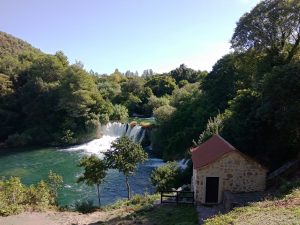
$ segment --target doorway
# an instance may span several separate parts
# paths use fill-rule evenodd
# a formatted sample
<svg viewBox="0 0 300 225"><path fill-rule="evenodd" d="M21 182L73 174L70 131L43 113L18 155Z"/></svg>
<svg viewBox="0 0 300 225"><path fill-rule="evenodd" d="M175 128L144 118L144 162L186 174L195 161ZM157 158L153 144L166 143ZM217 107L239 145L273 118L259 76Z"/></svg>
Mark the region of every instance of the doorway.
<svg viewBox="0 0 300 225"><path fill-rule="evenodd" d="M206 195L205 202L208 203L218 203L219 189L219 177L206 177Z"/></svg>

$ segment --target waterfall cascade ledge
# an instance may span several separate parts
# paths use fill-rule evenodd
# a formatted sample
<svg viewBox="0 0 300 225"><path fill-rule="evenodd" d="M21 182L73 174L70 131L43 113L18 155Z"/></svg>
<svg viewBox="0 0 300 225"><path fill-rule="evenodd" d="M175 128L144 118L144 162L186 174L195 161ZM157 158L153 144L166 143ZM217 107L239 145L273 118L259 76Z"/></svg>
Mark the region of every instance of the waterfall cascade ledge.
<svg viewBox="0 0 300 225"><path fill-rule="evenodd" d="M86 153L95 154L100 154L106 151L110 148L111 143L118 138L123 136L127 136L135 142L140 143L143 141L146 132L144 128L138 125L136 125L132 127L128 124L124 124L117 122L112 122L114 123L109 123L105 125L101 126L100 131L103 134L101 138L95 139L87 143L65 149L65 150L70 151L77 151L82 150L86 152Z"/></svg>

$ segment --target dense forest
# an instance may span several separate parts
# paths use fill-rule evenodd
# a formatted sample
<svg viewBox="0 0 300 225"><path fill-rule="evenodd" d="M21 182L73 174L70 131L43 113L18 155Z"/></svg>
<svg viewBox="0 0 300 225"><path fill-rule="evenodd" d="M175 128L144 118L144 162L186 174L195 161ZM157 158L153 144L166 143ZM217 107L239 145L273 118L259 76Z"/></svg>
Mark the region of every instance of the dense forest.
<svg viewBox="0 0 300 225"><path fill-rule="evenodd" d="M0 143L15 147L39 145L66 145L82 142L96 137L98 125L113 121L126 121L128 117L133 115L154 116L157 124L152 130L152 147L166 160L179 159L187 155L193 144L199 144L212 134L217 132L241 151L257 159L270 168L275 168L287 160L299 156L300 142L300 59L299 43L300 39L300 3L296 1L267 0L261 2L250 12L242 16L238 22L231 40L232 52L219 59L210 72L193 70L183 64L168 73L156 74L150 69L145 70L140 76L135 72L127 71L123 73L117 69L110 75L86 71L81 62L70 64L66 56L60 51L52 55L44 53L23 41L1 31L0 33Z"/></svg>

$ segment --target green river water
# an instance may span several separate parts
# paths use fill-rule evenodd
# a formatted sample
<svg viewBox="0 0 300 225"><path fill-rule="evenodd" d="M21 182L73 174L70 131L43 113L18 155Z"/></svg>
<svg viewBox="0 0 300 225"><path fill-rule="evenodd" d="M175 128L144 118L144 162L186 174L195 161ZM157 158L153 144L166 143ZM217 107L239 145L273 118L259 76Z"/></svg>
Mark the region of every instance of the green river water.
<svg viewBox="0 0 300 225"><path fill-rule="evenodd" d="M0 177L4 177L17 176L21 177L22 182L26 184L32 184L37 182L42 179L46 179L49 171L50 170L62 176L64 180L64 187L59 193L59 204L63 206L66 205L72 206L77 200L93 200L95 205L97 202L95 188L81 184L76 183L77 178L81 174L82 169L76 166L79 160L85 152L81 150L75 151L71 151L55 148L44 148L40 149L14 150L0 150ZM101 187L101 202L105 205L113 202L120 198L126 198L127 194L124 176L115 170L109 170L105 182ZM144 193L145 191L152 192L153 188L149 181L149 175L154 168L163 162L159 159L151 158L147 161L138 167L136 174L129 178L133 193Z"/></svg>

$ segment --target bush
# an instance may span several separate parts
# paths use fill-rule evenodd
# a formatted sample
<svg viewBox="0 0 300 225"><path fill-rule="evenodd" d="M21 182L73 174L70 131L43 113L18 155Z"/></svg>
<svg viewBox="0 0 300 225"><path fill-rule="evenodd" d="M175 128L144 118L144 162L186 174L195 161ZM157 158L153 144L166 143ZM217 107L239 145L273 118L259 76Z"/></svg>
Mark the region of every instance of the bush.
<svg viewBox="0 0 300 225"><path fill-rule="evenodd" d="M113 112L110 119L112 120L119 121L123 123L127 121L128 119L128 111L126 107L122 105L116 104L113 108Z"/></svg>
<svg viewBox="0 0 300 225"><path fill-rule="evenodd" d="M16 177L12 177L8 180L1 180L0 183L0 215L3 216L7 216L12 214L16 214L22 212L24 208L24 204L23 204L25 199L26 187L21 183L20 178Z"/></svg>
<svg viewBox="0 0 300 225"><path fill-rule="evenodd" d="M91 200L87 200L83 201L79 201L75 202L75 207L76 211L86 214L86 213L90 213L94 211L95 209L95 207L93 205L93 201Z"/></svg>
<svg viewBox="0 0 300 225"><path fill-rule="evenodd" d="M117 201L113 204L105 208L108 209L116 209L121 208L125 206L133 206L131 207L137 206L135 207L144 206L151 206L155 201L160 199L160 195L156 194L150 195L147 193L146 193L143 195L137 194L133 196L132 197L130 200L119 200Z"/></svg>
<svg viewBox="0 0 300 225"><path fill-rule="evenodd" d="M156 187L156 191L167 191L172 189L173 188L177 188L179 185L181 173L181 169L175 161L171 162L167 162L165 165L155 168L151 174L150 178L152 185Z"/></svg>
<svg viewBox="0 0 300 225"><path fill-rule="evenodd" d="M61 181L63 181L61 177L50 171L48 181L46 182L42 180L36 184L34 184L29 186L23 185L19 177L12 177L8 179L0 180L0 216L6 216L20 213L26 209L43 210L57 205L57 195L56 193L58 185L57 183L53 183L53 176Z"/></svg>
<svg viewBox="0 0 300 225"><path fill-rule="evenodd" d="M25 133L22 133L21 135L17 133L14 134L9 136L8 137L6 141L6 144L11 147L22 147L27 145L31 140L32 139L30 135Z"/></svg>
<svg viewBox="0 0 300 225"><path fill-rule="evenodd" d="M283 183L280 187L279 190L281 195L285 195L290 193L291 192L296 188L300 187L300 180L295 180L297 181L283 181Z"/></svg>
<svg viewBox="0 0 300 225"><path fill-rule="evenodd" d="M157 122L161 123L168 120L172 114L176 111L176 108L173 107L169 105L166 105L162 106L154 110L153 114Z"/></svg>

